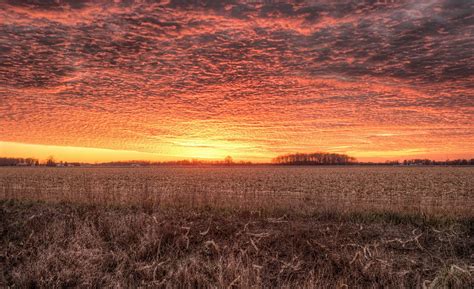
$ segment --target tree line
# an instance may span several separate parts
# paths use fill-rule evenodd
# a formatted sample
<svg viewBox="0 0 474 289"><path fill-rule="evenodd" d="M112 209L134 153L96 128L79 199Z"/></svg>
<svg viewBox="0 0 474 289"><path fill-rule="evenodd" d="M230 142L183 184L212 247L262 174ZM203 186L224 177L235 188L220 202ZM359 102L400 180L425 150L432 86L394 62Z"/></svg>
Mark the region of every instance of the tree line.
<svg viewBox="0 0 474 289"><path fill-rule="evenodd" d="M442 161L438 161L427 159L408 159L410 160L405 160L401 163L399 164L408 165L474 165L474 159L459 159Z"/></svg>
<svg viewBox="0 0 474 289"><path fill-rule="evenodd" d="M440 161L425 159L408 159L401 161L371 162L359 162L353 157L343 154L320 152L316 153L300 153L280 155L272 160L273 164L284 165L349 165L353 164L362 165L398 165L413 166L432 165L430 166L439 165L453 165L457 166L464 165L474 165L474 159L460 159Z"/></svg>
<svg viewBox="0 0 474 289"><path fill-rule="evenodd" d="M76 162L70 162L56 161L51 155L49 158L42 162L35 158L14 158L0 157L0 166L46 166L50 167L63 166L77 166L81 165L80 163Z"/></svg>
<svg viewBox="0 0 474 289"><path fill-rule="evenodd" d="M474 159L460 159L440 161L425 159L407 159L402 161L370 162L359 162L353 157L343 154L319 152L317 153L303 153L287 154L278 156L272 160L272 163L279 165L351 165L355 164L360 165L391 165L422 166L451 165L458 166L467 165L474 166ZM56 161L52 156L41 162L37 159L33 158L14 158L0 157L0 166L37 166L60 167L83 166L150 166L177 165L182 166L205 165L265 165L265 163L254 163L243 161L236 162L229 156L222 160L199 160L195 159L189 160L183 160L159 162L143 161L123 161L100 163L92 164L88 163L70 162Z"/></svg>
<svg viewBox="0 0 474 289"><path fill-rule="evenodd" d="M299 153L282 155L278 156L271 161L276 164L289 165L343 165L352 164L356 163L356 158L352 157L345 154L329 153L321 152L315 153Z"/></svg>
<svg viewBox="0 0 474 289"><path fill-rule="evenodd" d="M158 161L149 161L139 160L121 161L105 162L99 163L69 162L57 161L52 155L45 160L41 162L37 159L31 158L12 158L0 157L0 166L36 166L59 167L84 166L134 166L150 166L173 165L187 166L200 165L250 165L253 163L246 161L234 161L230 155L221 160L203 160L195 159L187 160L165 161L160 162Z"/></svg>
<svg viewBox="0 0 474 289"><path fill-rule="evenodd" d="M1 157L0 160L0 166L22 166L20 165L27 166L31 166L40 165L39 161L38 159L30 158L11 158Z"/></svg>
<svg viewBox="0 0 474 289"><path fill-rule="evenodd" d="M211 165L228 165L226 166L235 165L252 165L253 163L246 161L234 161L231 156L227 156L222 160L211 160L193 159L189 160L185 159L184 160L168 161L132 161L134 160L128 161L121 161L101 163L95 164L98 166L165 166L169 165L188 166Z"/></svg>

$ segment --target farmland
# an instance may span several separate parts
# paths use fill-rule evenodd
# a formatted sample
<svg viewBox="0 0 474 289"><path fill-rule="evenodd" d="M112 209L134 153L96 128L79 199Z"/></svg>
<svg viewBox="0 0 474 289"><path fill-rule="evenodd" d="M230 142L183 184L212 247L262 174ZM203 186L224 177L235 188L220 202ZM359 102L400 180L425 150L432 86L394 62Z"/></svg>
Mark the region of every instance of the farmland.
<svg viewBox="0 0 474 289"><path fill-rule="evenodd" d="M198 207L209 206L223 208L257 210L294 209L305 212L324 211L356 211L370 209L397 212L413 212L429 214L458 215L464 216L474 214L474 168L414 167L287 167L270 166L266 167L209 167L115 168L0 168L0 191L4 199L23 199L94 204L119 205L139 205L153 209L173 206Z"/></svg>
<svg viewBox="0 0 474 289"><path fill-rule="evenodd" d="M276 166L220 167L199 167L107 168L0 168L0 180L2 248L0 284L24 287L58 287L69 286L92 287L240 287L383 287L470 288L473 283L474 231L474 167L345 167Z"/></svg>

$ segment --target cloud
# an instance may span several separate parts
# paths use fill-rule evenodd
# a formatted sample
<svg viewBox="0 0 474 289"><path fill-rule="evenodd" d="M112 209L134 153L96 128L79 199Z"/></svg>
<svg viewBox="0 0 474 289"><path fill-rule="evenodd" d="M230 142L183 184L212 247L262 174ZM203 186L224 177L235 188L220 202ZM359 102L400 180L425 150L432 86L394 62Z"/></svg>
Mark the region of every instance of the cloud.
<svg viewBox="0 0 474 289"><path fill-rule="evenodd" d="M222 141L239 138L238 144L250 145L255 151L245 153L270 156L285 147L312 150L318 147L352 146L356 150L392 146L391 136L369 145L372 136L381 131L400 135L397 139L403 150L427 145L439 150L474 151L472 116L474 111L473 87L474 5L471 1L398 1L383 6L369 1L290 1L270 5L252 4L248 1L6 1L0 5L0 100L0 141L95 147L153 152L163 149L175 139L209 139ZM404 134L415 129L426 132L422 137ZM448 133L453 130L464 132L464 136ZM444 137L455 140L444 146Z"/></svg>

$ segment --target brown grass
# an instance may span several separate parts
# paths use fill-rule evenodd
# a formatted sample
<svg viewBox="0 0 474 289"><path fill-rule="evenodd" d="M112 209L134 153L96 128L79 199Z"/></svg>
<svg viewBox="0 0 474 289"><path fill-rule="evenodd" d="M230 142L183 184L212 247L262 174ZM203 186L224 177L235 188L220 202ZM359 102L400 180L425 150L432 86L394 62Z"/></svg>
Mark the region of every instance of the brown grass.
<svg viewBox="0 0 474 289"><path fill-rule="evenodd" d="M0 287L43 288L75 287L88 288L114 287L211 288L355 288L474 288L474 219L472 208L474 168L264 168L120 169L0 169L0 232Z"/></svg>
<svg viewBox="0 0 474 289"><path fill-rule="evenodd" d="M425 220L418 217L388 215L317 215L309 216L289 215L266 215L242 211L236 212L217 210L147 212L139 208L110 208L67 204L29 203L3 200L0 204L1 224L1 281L4 286L53 288L68 287L100 288L105 287L158 287L185 288L208 287L229 288L272 287L343 288L348 287L383 288L473 288L472 257L474 253L473 220Z"/></svg>

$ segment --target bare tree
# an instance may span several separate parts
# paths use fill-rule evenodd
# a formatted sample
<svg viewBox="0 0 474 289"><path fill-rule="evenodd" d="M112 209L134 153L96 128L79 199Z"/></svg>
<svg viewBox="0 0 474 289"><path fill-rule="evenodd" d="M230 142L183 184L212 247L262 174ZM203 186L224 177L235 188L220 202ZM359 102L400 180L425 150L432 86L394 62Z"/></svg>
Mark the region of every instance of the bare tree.
<svg viewBox="0 0 474 289"><path fill-rule="evenodd" d="M233 164L233 158L230 156L226 156L224 160L224 162L226 165L230 165Z"/></svg>
<svg viewBox="0 0 474 289"><path fill-rule="evenodd" d="M49 156L46 162L46 166L52 167L56 166L56 162L53 156Z"/></svg>

